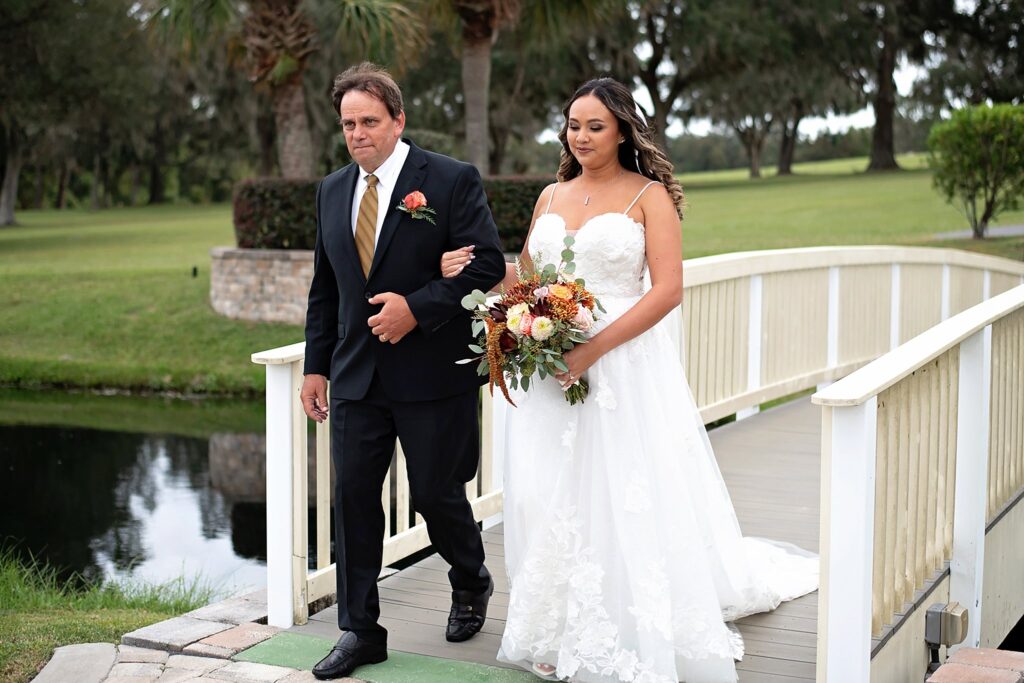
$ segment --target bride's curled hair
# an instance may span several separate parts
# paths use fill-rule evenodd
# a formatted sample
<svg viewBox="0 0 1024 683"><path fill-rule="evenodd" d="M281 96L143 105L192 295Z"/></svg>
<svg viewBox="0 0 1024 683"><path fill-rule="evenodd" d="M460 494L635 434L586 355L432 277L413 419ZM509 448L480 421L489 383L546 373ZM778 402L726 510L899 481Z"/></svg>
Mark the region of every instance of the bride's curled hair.
<svg viewBox="0 0 1024 683"><path fill-rule="evenodd" d="M615 79L605 77L588 81L578 88L563 108L564 123L559 134L562 150L557 178L561 183L581 174L582 168L571 152L567 140L567 132L570 106L580 97L592 95L602 102L617 119L620 132L625 140L619 147L618 160L626 170L637 172L646 177L663 184L675 204L678 215L682 218L685 201L682 186L673 173L673 166L664 151L657 146L653 139L653 131L639 110L630 90Z"/></svg>

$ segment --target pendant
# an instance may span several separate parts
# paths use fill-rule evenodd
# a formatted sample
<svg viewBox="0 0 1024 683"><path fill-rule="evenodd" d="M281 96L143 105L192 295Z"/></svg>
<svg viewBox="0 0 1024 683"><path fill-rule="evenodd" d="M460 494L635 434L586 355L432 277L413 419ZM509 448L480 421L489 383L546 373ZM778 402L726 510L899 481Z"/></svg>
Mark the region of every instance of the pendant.
<svg viewBox="0 0 1024 683"><path fill-rule="evenodd" d="M588 194L585 199L584 204L585 206L589 205L590 197Z"/></svg>

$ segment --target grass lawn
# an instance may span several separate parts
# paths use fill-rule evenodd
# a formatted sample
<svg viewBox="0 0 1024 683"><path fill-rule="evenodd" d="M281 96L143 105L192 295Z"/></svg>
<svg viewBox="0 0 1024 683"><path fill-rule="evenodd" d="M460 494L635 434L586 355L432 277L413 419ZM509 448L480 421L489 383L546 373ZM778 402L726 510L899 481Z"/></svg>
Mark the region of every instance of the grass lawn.
<svg viewBox="0 0 1024 683"><path fill-rule="evenodd" d="M251 352L300 341L303 333L299 326L232 321L215 313L209 305L210 247L234 243L229 206L183 207L176 206L87 212L28 211L19 213L20 226L0 230L0 383L28 386L45 384L209 393L251 394L262 391L264 369L249 362ZM192 278L192 267L198 267L198 277Z"/></svg>
<svg viewBox="0 0 1024 683"><path fill-rule="evenodd" d="M72 582L60 583L53 568L19 562L10 550L0 550L0 683L21 683L32 679L50 657L54 648L65 645L89 642L117 642L124 633L207 604L211 590L198 584L175 583L159 586L103 585L77 586Z"/></svg>
<svg viewBox="0 0 1024 683"><path fill-rule="evenodd" d="M215 314L209 306L209 248L233 243L229 206L205 207L176 206L99 211L25 211L17 214L22 226L0 229L0 385L114 387L144 390L250 395L263 390L263 368L249 363L250 353L302 340L300 326L236 322ZM684 255L688 258L723 252L816 245L891 244L947 246L1024 259L1024 238L933 242L933 234L967 228L963 217L931 188L931 177L920 154L901 158L905 171L865 175L866 158L795 165L795 176L749 181L745 169L683 176L690 206L684 224ZM1002 225L1024 223L1024 210L999 216Z"/></svg>

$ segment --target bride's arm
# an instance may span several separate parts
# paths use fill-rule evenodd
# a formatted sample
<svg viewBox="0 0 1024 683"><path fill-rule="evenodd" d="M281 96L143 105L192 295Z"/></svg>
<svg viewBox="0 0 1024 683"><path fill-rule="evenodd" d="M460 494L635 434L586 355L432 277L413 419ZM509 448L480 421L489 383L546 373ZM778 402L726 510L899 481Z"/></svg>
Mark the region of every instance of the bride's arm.
<svg viewBox="0 0 1024 683"><path fill-rule="evenodd" d="M457 276L473 258L472 253L474 246L470 245L453 251L445 252L441 259L441 272L444 278L451 278ZM531 222L519 259L525 269L532 269L532 263L528 251L529 237L532 233L535 224L538 217L543 214L541 207L546 205L546 197L553 189L554 183L540 193L536 203ZM517 282L514 264L507 263L505 277L493 287L491 291L498 292L513 285Z"/></svg>
<svg viewBox="0 0 1024 683"><path fill-rule="evenodd" d="M558 376L564 384L570 382L568 374L575 380L599 358L607 352L647 331L681 303L683 288L681 254L681 235L679 218L669 195L662 185L654 185L644 194L639 205L644 215L647 260L653 286L634 306L596 335L587 343L578 345L564 356L570 371Z"/></svg>

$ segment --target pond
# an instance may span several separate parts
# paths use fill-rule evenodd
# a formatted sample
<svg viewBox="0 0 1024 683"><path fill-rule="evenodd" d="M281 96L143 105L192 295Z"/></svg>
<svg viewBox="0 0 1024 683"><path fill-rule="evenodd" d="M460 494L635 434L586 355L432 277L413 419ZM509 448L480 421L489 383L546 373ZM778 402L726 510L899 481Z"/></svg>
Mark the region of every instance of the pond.
<svg viewBox="0 0 1024 683"><path fill-rule="evenodd" d="M22 556L32 555L59 568L64 577L76 572L88 578L136 579L154 583L197 577L214 586L218 595L236 594L265 586L265 479L262 401L192 400L0 389L0 543Z"/></svg>

